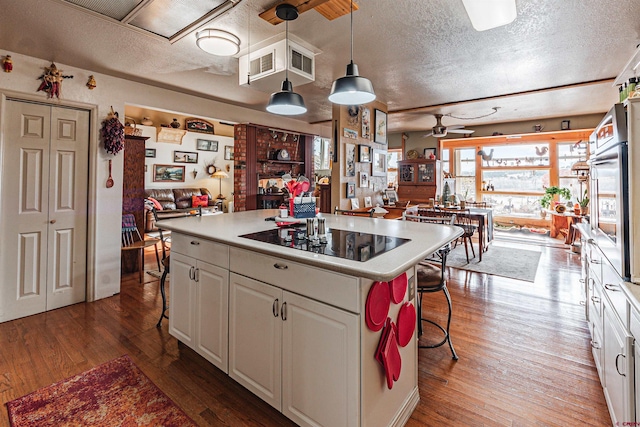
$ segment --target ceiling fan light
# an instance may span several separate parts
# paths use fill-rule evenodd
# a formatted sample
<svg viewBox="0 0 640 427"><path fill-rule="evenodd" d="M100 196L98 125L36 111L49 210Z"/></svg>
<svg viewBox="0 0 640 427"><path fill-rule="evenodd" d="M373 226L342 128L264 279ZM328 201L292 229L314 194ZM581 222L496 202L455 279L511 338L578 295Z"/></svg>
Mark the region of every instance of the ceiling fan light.
<svg viewBox="0 0 640 427"><path fill-rule="evenodd" d="M501 26L506 25L514 21L517 15L515 0L462 0L464 6L474 28L478 31L483 31Z"/></svg>
<svg viewBox="0 0 640 427"><path fill-rule="evenodd" d="M232 33L217 29L206 29L196 33L196 43L199 48L208 53L218 56L232 56L238 53L240 49L240 39Z"/></svg>
<svg viewBox="0 0 640 427"><path fill-rule="evenodd" d="M358 66L351 61L347 66L347 71L345 76L337 79L333 82L331 92L328 98L332 103L343 105L362 105L374 101L376 97L371 81L358 75Z"/></svg>
<svg viewBox="0 0 640 427"><path fill-rule="evenodd" d="M287 79L285 79L282 84L282 90L271 95L269 102L266 108L267 111L274 114L285 115L296 115L306 113L307 109L304 103L302 96L297 93L293 92L293 88L291 82Z"/></svg>

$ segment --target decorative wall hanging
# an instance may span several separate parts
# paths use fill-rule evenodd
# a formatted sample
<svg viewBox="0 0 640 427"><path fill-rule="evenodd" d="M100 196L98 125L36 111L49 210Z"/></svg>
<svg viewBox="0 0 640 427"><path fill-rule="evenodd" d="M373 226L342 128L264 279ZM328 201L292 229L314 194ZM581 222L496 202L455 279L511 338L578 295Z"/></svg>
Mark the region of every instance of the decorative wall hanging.
<svg viewBox="0 0 640 427"><path fill-rule="evenodd" d="M161 127L157 135L157 142L161 142L177 144L182 144L182 139L184 135L188 132L185 130L169 128L170 127Z"/></svg>
<svg viewBox="0 0 640 427"><path fill-rule="evenodd" d="M378 143L387 144L387 114L380 110L375 109L375 136L374 140Z"/></svg>
<svg viewBox="0 0 640 427"><path fill-rule="evenodd" d="M93 90L97 85L96 81L93 75L90 75L86 84L89 90Z"/></svg>
<svg viewBox="0 0 640 427"><path fill-rule="evenodd" d="M145 151L145 157L151 158L155 158L156 156L156 149L148 148L146 148Z"/></svg>
<svg viewBox="0 0 640 427"><path fill-rule="evenodd" d="M230 146L225 146L224 156L224 160L234 160L234 147Z"/></svg>
<svg viewBox="0 0 640 427"><path fill-rule="evenodd" d="M214 128L213 124L201 119L191 118L186 118L186 130L191 131L203 133L214 134Z"/></svg>
<svg viewBox="0 0 640 427"><path fill-rule="evenodd" d="M218 150L218 141L199 139L197 139L196 144L196 150L217 152Z"/></svg>
<svg viewBox="0 0 640 427"><path fill-rule="evenodd" d="M124 148L124 140L125 136L124 129L124 125L118 120L118 113L111 108L110 112L105 120L102 122L101 135L105 149L109 153L115 155Z"/></svg>
<svg viewBox="0 0 640 427"><path fill-rule="evenodd" d="M174 163L198 163L198 153L192 152L174 151Z"/></svg>
<svg viewBox="0 0 640 427"><path fill-rule="evenodd" d="M361 110L362 120L362 127L361 134L362 138L369 139L370 139L371 114L371 110L367 107L363 107Z"/></svg>
<svg viewBox="0 0 640 427"><path fill-rule="evenodd" d="M74 77L71 75L63 75L61 70L58 69L54 63L51 63L50 67L44 67L45 72L39 78L42 82L36 91L43 91L47 93L47 98L51 98L55 97L59 99L61 92L61 88L63 79L68 79Z"/></svg>
<svg viewBox="0 0 640 427"><path fill-rule="evenodd" d="M345 138L353 139L357 139L358 137L358 132L352 129L347 128L343 128L343 134Z"/></svg>
<svg viewBox="0 0 640 427"><path fill-rule="evenodd" d="M352 106L348 106L347 110L348 114L348 118L347 120L348 124L354 126L358 124L359 119L360 107L357 105L350 105Z"/></svg>
<svg viewBox="0 0 640 427"><path fill-rule="evenodd" d="M13 69L13 62L11 58L11 55L7 55L3 58L2 62L2 66L4 71L8 73L10 73Z"/></svg>
<svg viewBox="0 0 640 427"><path fill-rule="evenodd" d="M154 165L154 169L153 182L185 182L185 166L165 165Z"/></svg>
<svg viewBox="0 0 640 427"><path fill-rule="evenodd" d="M355 176L355 145L347 143L345 146L345 176L350 177Z"/></svg>
<svg viewBox="0 0 640 427"><path fill-rule="evenodd" d="M359 162L366 163L370 163L371 161L371 147L367 145L358 145L359 153Z"/></svg>
<svg viewBox="0 0 640 427"><path fill-rule="evenodd" d="M355 183L346 183L346 197L349 198L354 198L355 196L355 187L356 189Z"/></svg>
<svg viewBox="0 0 640 427"><path fill-rule="evenodd" d="M359 172L359 187L364 188L368 187L369 185L369 177L368 173L364 172Z"/></svg>
<svg viewBox="0 0 640 427"><path fill-rule="evenodd" d="M372 162L372 176L386 176L387 170L387 163L386 159L387 153L385 150L381 150L373 149Z"/></svg>

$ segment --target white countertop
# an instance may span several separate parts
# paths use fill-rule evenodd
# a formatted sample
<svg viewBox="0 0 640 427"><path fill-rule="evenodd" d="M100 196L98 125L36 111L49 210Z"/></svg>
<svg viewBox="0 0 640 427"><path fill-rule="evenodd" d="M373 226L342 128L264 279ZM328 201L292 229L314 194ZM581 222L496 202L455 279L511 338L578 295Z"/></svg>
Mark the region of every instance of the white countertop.
<svg viewBox="0 0 640 427"><path fill-rule="evenodd" d="M157 225L177 233L182 233L237 247L286 259L349 275L384 281L391 280L446 244L462 234L462 228L414 222L409 221L380 219L340 215L319 214L324 217L328 228L405 238L412 240L396 248L364 262L349 260L276 245L239 237L241 235L272 229L277 227L274 221L264 221L268 217L274 216L279 212L275 209L249 211L210 216L177 218L159 221Z"/></svg>

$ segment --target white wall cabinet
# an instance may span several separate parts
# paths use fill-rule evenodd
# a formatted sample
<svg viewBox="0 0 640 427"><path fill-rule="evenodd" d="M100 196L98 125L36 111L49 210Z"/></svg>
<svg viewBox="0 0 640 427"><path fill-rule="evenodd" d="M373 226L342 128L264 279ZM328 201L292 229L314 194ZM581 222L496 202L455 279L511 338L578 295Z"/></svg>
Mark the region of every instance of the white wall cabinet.
<svg viewBox="0 0 640 427"><path fill-rule="evenodd" d="M192 239L187 243L195 249L185 248L178 236L173 236L170 272L171 270L169 330L170 333L224 372L228 372L228 308L229 274L227 269L203 260L218 261L208 251L206 245L196 239ZM191 252L190 256L182 252Z"/></svg>
<svg viewBox="0 0 640 427"><path fill-rule="evenodd" d="M231 272L230 278L229 375L298 424L304 426L358 426L359 408L359 357L358 334L359 316L284 290Z"/></svg>

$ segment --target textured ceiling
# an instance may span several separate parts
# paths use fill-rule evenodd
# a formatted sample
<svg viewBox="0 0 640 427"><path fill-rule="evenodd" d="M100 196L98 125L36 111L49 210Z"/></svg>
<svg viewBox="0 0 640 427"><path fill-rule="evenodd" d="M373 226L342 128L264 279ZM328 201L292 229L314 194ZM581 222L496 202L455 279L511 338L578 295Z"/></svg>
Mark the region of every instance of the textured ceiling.
<svg viewBox="0 0 640 427"><path fill-rule="evenodd" d="M389 131L427 130L435 124L434 117L419 113L448 113L463 117L474 117L489 113L493 107L501 107L496 114L482 119L465 121L445 117L444 124L481 124L605 112L618 97L611 80L618 75L640 41L640 1L636 0L517 0L518 18L510 25L482 32L473 29L460 0L359 0L359 11L354 12L354 59L363 75L372 81L379 99L389 105ZM60 0L2 0L0 19L0 48L93 71L117 76L262 110L266 105L270 94L238 85L238 59L216 57L198 50L193 32L175 43L124 26L116 21L102 18ZM322 122L331 119L331 105L327 99L333 79L344 75L349 58L349 16L330 21L311 9L289 24L290 33L323 51L316 58L316 82L294 88L304 97L309 111L299 119L309 122ZM270 37L281 36L285 26L274 26L257 17L260 12L279 3L273 0L245 0L209 26L233 32L239 36L245 50L249 34L252 46ZM191 2L174 1L182 6Z"/></svg>

